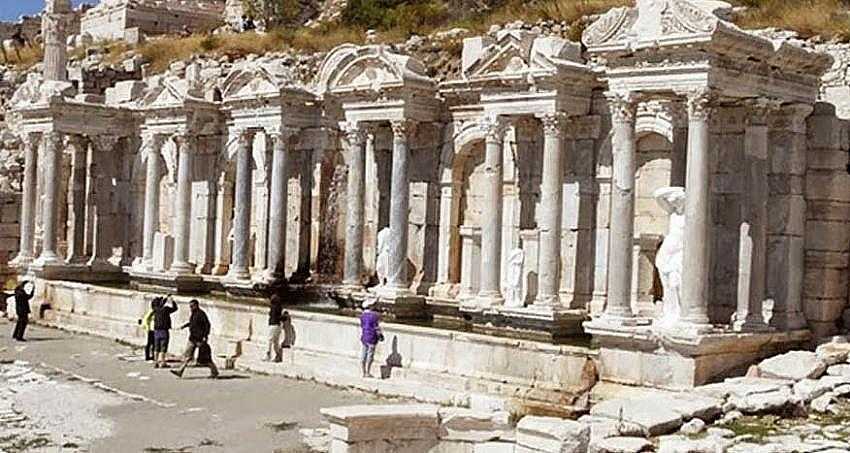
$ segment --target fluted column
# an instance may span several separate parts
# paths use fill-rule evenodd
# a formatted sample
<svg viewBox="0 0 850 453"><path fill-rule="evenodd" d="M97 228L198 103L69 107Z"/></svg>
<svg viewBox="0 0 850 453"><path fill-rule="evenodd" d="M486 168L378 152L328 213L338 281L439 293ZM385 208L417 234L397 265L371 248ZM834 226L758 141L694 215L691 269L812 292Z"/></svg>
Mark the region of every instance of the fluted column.
<svg viewBox="0 0 850 453"><path fill-rule="evenodd" d="M151 134L144 137L143 154L146 164L146 177L143 234L143 266L148 270L153 270L154 240L159 221L160 177L162 171L161 162L161 152L165 137L155 134Z"/></svg>
<svg viewBox="0 0 850 453"><path fill-rule="evenodd" d="M236 176L234 196L235 202L233 224L233 240L232 263L228 275L232 279L244 280L250 278L249 266L250 246L250 230L252 195L252 153L254 137L254 131L244 130L239 132L236 156Z"/></svg>
<svg viewBox="0 0 850 453"><path fill-rule="evenodd" d="M46 132L43 138L44 142L42 147L43 155L42 163L44 174L44 185L42 201L42 226L43 236L41 253L37 260L38 265L44 265L59 264L61 261L57 253L56 244L57 246L56 228L58 208L59 171L62 141L62 135L57 132Z"/></svg>
<svg viewBox="0 0 850 453"><path fill-rule="evenodd" d="M363 269L364 210L365 182L365 133L357 123L342 123L341 126L348 162L345 257L343 283L348 286L356 288L362 286L361 277Z"/></svg>
<svg viewBox="0 0 850 453"><path fill-rule="evenodd" d="M189 274L194 273L194 266L189 263L191 213L193 163L195 147L197 138L187 133L181 133L174 136L173 139L178 150L177 179L177 184L175 200L174 229L174 257L169 271L180 274Z"/></svg>
<svg viewBox="0 0 850 453"><path fill-rule="evenodd" d="M271 280L279 280L285 277L286 244L287 240L288 190L290 152L287 148L289 139L297 131L287 128L279 128L265 133L273 139L273 156L271 182L271 204L269 225L268 276Z"/></svg>
<svg viewBox="0 0 850 453"><path fill-rule="evenodd" d="M88 141L83 135L68 136L68 143L72 150L72 170L70 186L70 201L69 218L71 222L71 229L68 242L68 249L67 262L73 264L83 263L86 257L85 250L86 199L86 187L88 151Z"/></svg>
<svg viewBox="0 0 850 453"><path fill-rule="evenodd" d="M47 6L42 15L42 32L44 47L43 78L47 81L67 81L67 72L66 68L67 58L67 23L72 10L70 0L52 0L47 2Z"/></svg>
<svg viewBox="0 0 850 453"><path fill-rule="evenodd" d="M557 305L559 301L561 250L561 221L563 190L562 186L563 176L562 162L563 146L563 132L565 116L563 113L551 113L540 117L543 126L544 136L544 145L542 169L541 194L538 219L539 238L538 281L538 294L534 304L538 306L552 306Z"/></svg>
<svg viewBox="0 0 850 453"><path fill-rule="evenodd" d="M387 268L388 273L387 287L397 291L406 291L409 287L407 270L409 207L409 137L415 124L410 121L392 121L391 125L393 136L393 149L391 183L391 197L389 218L390 228Z"/></svg>
<svg viewBox="0 0 850 453"><path fill-rule="evenodd" d="M112 267L108 260L111 256L111 238L109 234L110 205L111 179L110 169L115 158L115 148L120 137L112 135L99 135L90 137L95 151L92 155L90 173L91 186L90 190L91 202L90 207L94 213L90 216L91 226L91 256L87 264L94 267Z"/></svg>
<svg viewBox="0 0 850 453"><path fill-rule="evenodd" d="M485 133L484 194L482 206L481 261L480 286L476 304L481 308L500 305L504 300L501 292L502 230L503 200L503 147L506 125L502 119L494 118L483 121L481 126Z"/></svg>
<svg viewBox="0 0 850 453"><path fill-rule="evenodd" d="M697 90L687 94L687 105L689 122L686 177L686 190L681 299L681 327L690 328L705 328L709 326L708 305L708 287L710 264L711 230L710 215L710 167L709 128L711 92L707 90Z"/></svg>
<svg viewBox="0 0 850 453"><path fill-rule="evenodd" d="M631 300L635 198L636 145L635 140L635 121L637 102L632 93L608 93L607 97L610 108L613 134L612 139L613 168L612 172L610 228L608 269L608 298L603 317L616 322L632 317Z"/></svg>
<svg viewBox="0 0 850 453"><path fill-rule="evenodd" d="M26 134L21 138L24 149L24 170L22 186L22 202L20 222L20 249L18 255L10 264L16 267L27 267L34 258L34 239L37 184L36 172L37 168L37 151L41 137L36 134Z"/></svg>

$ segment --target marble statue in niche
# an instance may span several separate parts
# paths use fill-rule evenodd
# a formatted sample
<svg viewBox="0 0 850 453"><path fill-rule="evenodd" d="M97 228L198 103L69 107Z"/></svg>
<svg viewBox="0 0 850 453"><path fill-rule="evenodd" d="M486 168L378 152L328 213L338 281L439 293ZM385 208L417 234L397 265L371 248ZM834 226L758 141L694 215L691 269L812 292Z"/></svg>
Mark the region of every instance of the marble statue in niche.
<svg viewBox="0 0 850 453"><path fill-rule="evenodd" d="M377 238L376 270L376 272L379 287L386 284L388 277L389 242L389 237L391 233L389 227L385 227L379 231Z"/></svg>
<svg viewBox="0 0 850 453"><path fill-rule="evenodd" d="M674 326L679 320L681 313L680 298L685 218L684 214L685 190L681 187L666 187L656 190L653 194L655 201L669 214L669 226L663 242L656 255L655 265L659 273L663 289L663 296L661 316L655 325L661 328L669 328Z"/></svg>
<svg viewBox="0 0 850 453"><path fill-rule="evenodd" d="M522 295L523 289L522 285L523 277L524 251L520 248L515 248L510 253L508 257L508 265L506 283L504 291L505 302L503 306L511 308L522 308L524 304Z"/></svg>

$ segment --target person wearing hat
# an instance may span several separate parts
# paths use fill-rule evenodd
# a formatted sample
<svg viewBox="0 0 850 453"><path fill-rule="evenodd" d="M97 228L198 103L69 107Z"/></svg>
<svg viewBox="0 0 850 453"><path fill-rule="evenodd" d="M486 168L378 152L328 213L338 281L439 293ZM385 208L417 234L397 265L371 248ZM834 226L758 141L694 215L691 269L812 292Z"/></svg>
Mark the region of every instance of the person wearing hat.
<svg viewBox="0 0 850 453"><path fill-rule="evenodd" d="M371 368L374 358L375 351L377 343L383 339L383 335L380 326L380 314L372 309L377 301L373 298L369 298L362 303L363 311L360 318L362 351L361 356L361 369L363 378L372 377Z"/></svg>

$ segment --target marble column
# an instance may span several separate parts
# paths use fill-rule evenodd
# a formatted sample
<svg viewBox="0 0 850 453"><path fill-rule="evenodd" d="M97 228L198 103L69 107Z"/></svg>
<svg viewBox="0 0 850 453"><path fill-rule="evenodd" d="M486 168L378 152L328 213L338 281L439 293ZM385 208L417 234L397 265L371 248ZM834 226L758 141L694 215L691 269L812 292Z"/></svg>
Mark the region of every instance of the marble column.
<svg viewBox="0 0 850 453"><path fill-rule="evenodd" d="M410 286L407 265L409 225L409 194L410 190L409 173L409 148L408 141L415 124L410 121L393 121L391 125L393 134L393 148L390 196L391 196L389 219L390 227L387 267L388 276L386 286L395 291L407 291Z"/></svg>
<svg viewBox="0 0 850 453"><path fill-rule="evenodd" d="M563 148L563 132L565 116L563 113L551 113L540 117L543 126L544 136L544 145L542 169L541 194L538 219L539 239L538 274L538 292L534 306L553 306L558 305L559 299L561 252L561 221L563 190L562 186L563 176L562 160Z"/></svg>
<svg viewBox="0 0 850 453"><path fill-rule="evenodd" d="M271 136L274 142L273 149L273 157L271 173L271 204L269 226L268 255L268 277L272 280L280 280L285 278L286 245L287 237L288 191L290 152L287 148L290 137L297 131L285 128L278 128L277 130L267 131L267 136Z"/></svg>
<svg viewBox="0 0 850 453"><path fill-rule="evenodd" d="M57 219L59 199L59 179L61 148L63 139L61 134L57 132L46 132L43 138L44 143L42 148L43 154L42 164L44 173L44 185L42 201L42 229L43 233L41 253L37 260L37 265L58 265L61 261L57 253Z"/></svg>
<svg viewBox="0 0 850 453"><path fill-rule="evenodd" d="M249 265L250 249L251 206L252 202L252 155L254 136L254 132L250 130L239 131L238 140L238 145L235 157L236 161L236 176L234 198L233 239L232 262L228 275L231 279L240 280L250 279Z"/></svg>
<svg viewBox="0 0 850 453"><path fill-rule="evenodd" d="M25 267L30 264L34 256L35 212L36 212L37 182L36 174L37 168L37 151L40 141L40 136L36 134L25 134L21 138L24 154L24 161L22 189L22 201L20 223L20 249L18 254L10 264L15 267Z"/></svg>
<svg viewBox="0 0 850 453"><path fill-rule="evenodd" d="M770 111L779 106L766 100L762 99L752 102L748 107L748 114L745 132L745 159L743 215L740 234L738 296L734 327L738 331L762 330L767 327L763 317L763 302L766 297L767 271L767 204L769 195L768 168L769 127L767 122Z"/></svg>
<svg viewBox="0 0 850 453"><path fill-rule="evenodd" d="M505 121L496 117L482 122L481 126L485 134L485 155L483 181L484 189L482 204L481 235L481 257L480 286L476 303L479 308L484 308L501 305L504 301L501 291L502 237L503 193L503 147L506 129Z"/></svg>
<svg viewBox="0 0 850 453"><path fill-rule="evenodd" d="M687 94L687 106L689 123L686 173L685 225L684 230L683 261L681 295L681 327L702 329L710 327L708 312L708 291L710 264L711 236L710 164L709 129L712 96L710 90L696 90Z"/></svg>
<svg viewBox="0 0 850 453"><path fill-rule="evenodd" d="M146 162L146 170L143 235L143 267L149 271L153 269L154 240L158 227L159 220L160 178L162 171L162 163L161 150L165 138L154 133L144 137L143 152L143 158Z"/></svg>
<svg viewBox="0 0 850 453"><path fill-rule="evenodd" d="M631 295L634 233L636 152L635 131L635 121L637 102L632 93L609 93L607 97L611 112L613 165L611 187L611 202L608 270L608 300L603 314L606 319L617 322L633 317L631 306Z"/></svg>
<svg viewBox="0 0 850 453"><path fill-rule="evenodd" d="M192 211L191 207L192 202L193 161L197 138L187 133L181 133L172 137L178 150L177 177L177 185L175 198L174 229L174 257L169 271L179 274L193 274L195 269L193 265L189 263L190 239L190 230Z"/></svg>
<svg viewBox="0 0 850 453"><path fill-rule="evenodd" d="M71 264L83 263L86 257L85 246L86 204L86 191L88 148L89 144L85 137L78 135L69 137L69 144L72 149L72 165L69 218L71 226L68 249L67 262Z"/></svg>
<svg viewBox="0 0 850 453"><path fill-rule="evenodd" d="M94 151L91 156L89 176L90 182L90 206L92 213L90 217L91 243L91 255L87 265L94 267L108 268L112 267L108 260L112 254L109 231L111 182L110 177L110 169L115 158L115 147L118 143L119 137L111 135L99 135L91 137Z"/></svg>
<svg viewBox="0 0 850 453"><path fill-rule="evenodd" d="M347 286L354 288L362 287L361 275L363 271L364 210L365 194L365 133L357 123L345 123L340 125L348 157L348 166L346 224L345 257L343 283Z"/></svg>
<svg viewBox="0 0 850 453"><path fill-rule="evenodd" d="M66 68L67 58L67 27L72 11L70 0L53 0L47 2L47 6L42 15L42 33L44 48L43 79L47 81L67 81L67 72Z"/></svg>

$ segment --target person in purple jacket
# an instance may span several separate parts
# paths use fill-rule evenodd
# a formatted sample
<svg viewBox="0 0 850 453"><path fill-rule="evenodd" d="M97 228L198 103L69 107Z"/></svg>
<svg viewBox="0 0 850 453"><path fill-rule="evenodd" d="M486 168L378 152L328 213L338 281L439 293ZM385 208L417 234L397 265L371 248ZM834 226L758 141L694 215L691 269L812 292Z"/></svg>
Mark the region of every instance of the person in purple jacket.
<svg viewBox="0 0 850 453"><path fill-rule="evenodd" d="M370 370L374 359L374 355L377 343L383 338L380 326L380 314L371 308L376 302L374 298L365 300L362 304L363 312L360 317L362 350L361 357L361 369L363 378L372 377Z"/></svg>

